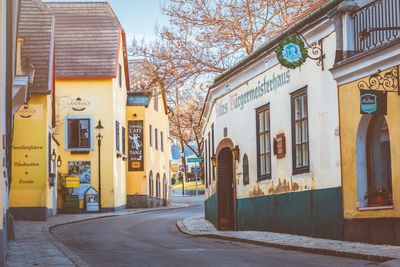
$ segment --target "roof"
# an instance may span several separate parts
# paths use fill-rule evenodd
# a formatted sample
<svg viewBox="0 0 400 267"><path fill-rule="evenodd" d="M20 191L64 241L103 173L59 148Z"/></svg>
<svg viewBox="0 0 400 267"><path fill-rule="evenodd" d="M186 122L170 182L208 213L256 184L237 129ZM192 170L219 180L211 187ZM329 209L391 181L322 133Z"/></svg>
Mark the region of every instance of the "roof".
<svg viewBox="0 0 400 267"><path fill-rule="evenodd" d="M35 68L34 83L29 88L30 92L35 93L49 93L52 87L52 74L54 45L53 40L53 29L54 23L52 11L40 0L21 0L20 11L17 30L17 38L24 38L24 43L21 49L21 59L23 60L28 56L30 62Z"/></svg>
<svg viewBox="0 0 400 267"><path fill-rule="evenodd" d="M116 77L116 68L121 29L120 24L111 7L107 2L47 2L46 4L51 8L55 15L56 19L56 77Z"/></svg>
<svg viewBox="0 0 400 267"><path fill-rule="evenodd" d="M149 81L152 69L151 66L147 60L143 59L135 59L133 60L129 60L128 62L129 68L130 86L130 90L133 91L137 91L142 92L150 90L149 89L145 87Z"/></svg>

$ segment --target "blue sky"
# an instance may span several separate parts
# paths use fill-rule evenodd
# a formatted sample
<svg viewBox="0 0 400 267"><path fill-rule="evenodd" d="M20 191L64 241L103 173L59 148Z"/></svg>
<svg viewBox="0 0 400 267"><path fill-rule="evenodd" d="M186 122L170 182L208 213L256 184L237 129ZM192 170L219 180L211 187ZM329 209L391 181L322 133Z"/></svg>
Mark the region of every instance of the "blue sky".
<svg viewBox="0 0 400 267"><path fill-rule="evenodd" d="M160 25L166 25L168 22L168 18L160 14L160 2L163 0L108 0L108 1L113 9L126 33L127 37L127 45L129 46L134 35L139 41L144 37L146 41L151 41L155 40L154 29L154 25L156 22ZM43 0L48 1L56 2L62 0ZM81 0L65 0L68 1L83 1ZM100 0L84 0L87 1L102 1Z"/></svg>

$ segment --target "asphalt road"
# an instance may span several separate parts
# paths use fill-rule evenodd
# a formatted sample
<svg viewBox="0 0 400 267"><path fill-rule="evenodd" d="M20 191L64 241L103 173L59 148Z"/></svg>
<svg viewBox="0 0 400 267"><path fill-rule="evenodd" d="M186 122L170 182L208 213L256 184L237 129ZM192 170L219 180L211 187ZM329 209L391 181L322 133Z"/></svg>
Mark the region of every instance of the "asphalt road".
<svg viewBox="0 0 400 267"><path fill-rule="evenodd" d="M174 210L154 211L125 216L106 218L56 227L51 231L55 236L88 263L93 266L236 266L357 266L374 265L377 263L352 259L312 254L228 241L198 237L193 237L180 233L177 229L175 223L179 219L204 213L204 206L199 206Z"/></svg>

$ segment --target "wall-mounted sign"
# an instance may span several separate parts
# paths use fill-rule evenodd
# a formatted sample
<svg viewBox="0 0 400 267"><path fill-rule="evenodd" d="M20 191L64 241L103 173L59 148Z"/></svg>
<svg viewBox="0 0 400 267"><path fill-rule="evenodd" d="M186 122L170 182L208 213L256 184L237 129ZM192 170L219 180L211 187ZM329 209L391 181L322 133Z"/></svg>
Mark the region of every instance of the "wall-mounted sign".
<svg viewBox="0 0 400 267"><path fill-rule="evenodd" d="M15 114L15 120L24 120L28 119L33 120L43 120L43 106L41 105L22 105Z"/></svg>
<svg viewBox="0 0 400 267"><path fill-rule="evenodd" d="M291 69L294 69L302 65L306 61L307 57L307 50L304 45L304 43L299 37L295 37L290 35L285 37L277 47L276 52L278 60L282 65Z"/></svg>
<svg viewBox="0 0 400 267"><path fill-rule="evenodd" d="M172 164L171 167L171 171L174 172L178 172L179 170L179 164Z"/></svg>
<svg viewBox="0 0 400 267"><path fill-rule="evenodd" d="M276 155L278 159L283 158L285 157L286 151L286 146L285 137L284 133L281 133L277 135L275 139L274 137L273 147L274 145L274 155Z"/></svg>
<svg viewBox="0 0 400 267"><path fill-rule="evenodd" d="M362 114L366 114L370 115L377 114L386 115L387 113L387 93L383 91L367 90L360 90L360 113Z"/></svg>
<svg viewBox="0 0 400 267"><path fill-rule="evenodd" d="M66 177L65 180L66 184L64 185L68 188L79 188L80 186L80 177Z"/></svg>
<svg viewBox="0 0 400 267"><path fill-rule="evenodd" d="M87 95L89 96L80 95L82 96L64 96L58 97L59 106L70 111L81 112L97 112L97 110L98 96L93 96Z"/></svg>
<svg viewBox="0 0 400 267"><path fill-rule="evenodd" d="M84 200L84 194L86 190L90 187L91 187L91 162L89 161L69 161L68 164L68 175L72 177L78 177L79 179L79 187L75 188L72 194L74 195L78 195L80 199Z"/></svg>
<svg viewBox="0 0 400 267"><path fill-rule="evenodd" d="M128 122L128 171L144 171L143 160L144 153L143 146L143 120L132 120Z"/></svg>
<svg viewBox="0 0 400 267"><path fill-rule="evenodd" d="M91 187L87 189L84 194L85 198L85 207L87 212L95 212L99 211L98 194L98 192L92 187Z"/></svg>

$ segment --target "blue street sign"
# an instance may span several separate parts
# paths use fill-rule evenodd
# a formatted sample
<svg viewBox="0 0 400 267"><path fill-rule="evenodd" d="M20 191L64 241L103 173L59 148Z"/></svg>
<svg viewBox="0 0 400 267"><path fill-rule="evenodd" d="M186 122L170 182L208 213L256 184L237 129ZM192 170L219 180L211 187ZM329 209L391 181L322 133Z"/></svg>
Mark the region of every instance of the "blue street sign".
<svg viewBox="0 0 400 267"><path fill-rule="evenodd" d="M199 167L191 167L191 172L194 173L199 173L201 170L201 168Z"/></svg>

